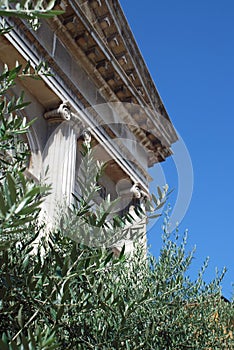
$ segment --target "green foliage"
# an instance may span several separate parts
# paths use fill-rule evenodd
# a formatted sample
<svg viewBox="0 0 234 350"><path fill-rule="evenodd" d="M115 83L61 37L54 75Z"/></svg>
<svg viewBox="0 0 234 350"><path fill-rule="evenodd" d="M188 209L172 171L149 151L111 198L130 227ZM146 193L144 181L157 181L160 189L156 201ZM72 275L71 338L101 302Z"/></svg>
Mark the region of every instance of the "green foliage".
<svg viewBox="0 0 234 350"><path fill-rule="evenodd" d="M10 242L18 240L18 235L26 230L29 224L34 222L39 214L41 201L43 196L46 191L46 187L40 186L25 178L24 173L29 157L29 152L27 143L25 139L26 135L31 123L27 123L26 118L21 115L20 111L29 104L23 100L23 94L17 98L13 96L10 100L5 93L15 84L15 80L21 72L22 66L18 65L10 71L6 66L0 77L0 236L0 249L4 249L8 246Z"/></svg>
<svg viewBox="0 0 234 350"><path fill-rule="evenodd" d="M31 234L24 238L23 245L11 244L11 250L2 251L0 260L1 278L1 288L0 329L6 344L16 344L20 348L25 341L34 345L33 349L47 349L45 344L49 342L49 349L191 349L231 349L233 345L233 305L222 300L220 292L220 277L215 278L210 284L205 284L201 273L195 283L186 276L192 257L192 253L187 255L185 251L186 238L181 243L178 237L171 239L165 234L162 249L158 260L152 257L147 258L141 248L137 248L132 256L125 256L123 252L117 259L113 254L99 248L93 249L79 245L67 237L62 237L61 232L51 233L49 248L45 241L40 244L44 249L39 251L36 255L32 255Z"/></svg>
<svg viewBox="0 0 234 350"><path fill-rule="evenodd" d="M40 207L43 197L48 190L45 186L38 185L25 178L24 174L30 155L26 139L26 135L32 123L33 122L27 122L21 111L31 102L25 102L23 93L17 97L9 93L14 86L17 78L24 79L29 77L35 79L40 79L42 75L49 76L50 72L47 64L43 62L33 68L28 61L25 67L16 62L15 68L10 69L6 64L0 76L0 236L0 249L6 249L11 242L16 242L19 238L21 233L25 232L30 225L35 227L35 233L39 229L36 220L40 211ZM0 1L0 15L5 17L11 15L17 17L22 17L30 20L32 25L36 26L38 19L44 16L50 16L58 14L51 10L54 3L53 1L46 5L43 1L24 1L20 2L12 1ZM0 36L12 29L2 19L1 23Z"/></svg>
<svg viewBox="0 0 234 350"><path fill-rule="evenodd" d="M54 5L56 0L47 1L41 0L28 0L16 1L0 0L0 16L9 17L16 17L26 19L32 28L36 30L39 26L39 18L50 18L63 13L63 11L57 10L53 10ZM0 33L3 34L12 29L8 26L4 23L3 23Z"/></svg>

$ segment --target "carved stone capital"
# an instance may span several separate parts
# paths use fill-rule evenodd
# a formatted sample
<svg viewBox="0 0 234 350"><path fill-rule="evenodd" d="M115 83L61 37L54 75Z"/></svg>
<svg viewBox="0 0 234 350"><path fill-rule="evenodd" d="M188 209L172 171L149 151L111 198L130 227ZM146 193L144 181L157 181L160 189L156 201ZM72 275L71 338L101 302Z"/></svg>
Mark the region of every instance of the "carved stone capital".
<svg viewBox="0 0 234 350"><path fill-rule="evenodd" d="M132 187L131 186L130 193L132 193L134 197L135 198L140 199L141 197L141 191L138 185L138 184L135 183Z"/></svg>
<svg viewBox="0 0 234 350"><path fill-rule="evenodd" d="M82 135L83 142L86 147L90 148L91 146L92 136L89 128L87 128L83 130Z"/></svg>
<svg viewBox="0 0 234 350"><path fill-rule="evenodd" d="M133 195L135 198L140 199L147 199L149 198L149 194L145 192L145 191L141 189L139 185L136 183L131 187L130 191Z"/></svg>
<svg viewBox="0 0 234 350"><path fill-rule="evenodd" d="M139 184L137 183L131 184L130 181L125 181L120 184L116 190L119 196L124 197L129 197L138 199L143 200L149 198L149 194L143 190Z"/></svg>
<svg viewBox="0 0 234 350"><path fill-rule="evenodd" d="M69 106L67 102L63 102L58 108L47 112L44 114L44 118L50 122L56 122L69 121L71 118L71 111Z"/></svg>

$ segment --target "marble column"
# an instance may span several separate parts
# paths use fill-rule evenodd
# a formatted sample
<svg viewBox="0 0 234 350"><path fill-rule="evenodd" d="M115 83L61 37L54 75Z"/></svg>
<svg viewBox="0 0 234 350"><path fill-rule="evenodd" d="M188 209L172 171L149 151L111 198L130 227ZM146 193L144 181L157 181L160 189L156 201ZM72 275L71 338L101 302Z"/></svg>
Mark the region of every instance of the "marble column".
<svg viewBox="0 0 234 350"><path fill-rule="evenodd" d="M129 213L134 221L131 223L126 222L125 230L125 237L113 245L112 249L114 254L118 256L124 244L125 246L125 252L131 254L134 250L134 242L141 243L144 249L146 253L146 217L143 213L140 217L136 212L136 207L139 206L144 214L145 210L145 202L149 195L144 191L140 187L136 182L130 188L126 188L118 193L126 203L127 200L129 204Z"/></svg>
<svg viewBox="0 0 234 350"><path fill-rule="evenodd" d="M51 192L44 203L44 209L47 221L53 225L59 220L60 213L68 208L72 201L72 193L74 193L76 160L77 144L77 139L79 135L80 127L72 119L72 114L67 104L63 103L55 110L45 113L44 117L48 122L49 136L43 154L43 172L42 177L45 183L51 186Z"/></svg>

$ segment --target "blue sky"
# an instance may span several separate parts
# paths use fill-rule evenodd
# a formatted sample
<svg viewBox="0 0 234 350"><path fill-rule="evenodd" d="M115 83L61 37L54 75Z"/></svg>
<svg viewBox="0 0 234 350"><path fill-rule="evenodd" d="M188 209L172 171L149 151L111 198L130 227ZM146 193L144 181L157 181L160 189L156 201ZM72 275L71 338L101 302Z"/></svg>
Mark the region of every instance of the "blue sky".
<svg viewBox="0 0 234 350"><path fill-rule="evenodd" d="M122 6L153 79L158 89L174 125L185 143L191 158L194 172L194 186L192 198L188 211L180 224L180 233L189 228L189 248L196 244L197 248L193 265L190 272L193 277L206 257L210 257L209 267L206 274L207 281L214 276L216 266L220 271L225 265L228 270L223 283L223 294L229 299L232 294L232 284L234 280L234 161L233 153L234 149L234 0L198 0L194 1L182 0L144 0L120 0ZM177 194L178 178L174 162L170 158L162 166L168 185L175 190L169 201L173 206ZM157 223L149 233L149 241L152 246L152 251L156 256L160 247L160 222ZM150 172L155 178L153 185L157 184L157 168Z"/></svg>

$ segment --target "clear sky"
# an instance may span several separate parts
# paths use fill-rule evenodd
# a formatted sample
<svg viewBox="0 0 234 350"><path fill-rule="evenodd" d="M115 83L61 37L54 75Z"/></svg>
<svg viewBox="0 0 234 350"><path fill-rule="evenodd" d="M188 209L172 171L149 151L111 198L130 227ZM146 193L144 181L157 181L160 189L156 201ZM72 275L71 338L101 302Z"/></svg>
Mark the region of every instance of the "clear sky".
<svg viewBox="0 0 234 350"><path fill-rule="evenodd" d="M232 294L232 283L234 283L234 141L233 135L234 131L234 0L176 0L120 0L122 6L150 72L175 127L186 145L192 161L194 176L194 185L192 199L187 212L180 225L181 234L187 227L189 231L189 247L196 245L197 249L191 272L192 277L208 255L210 259L209 267L206 274L207 281L214 276L216 266L220 271L225 265L228 271L223 282L223 294L229 299ZM172 159L166 161L162 166L166 181L175 190L169 201L173 207L178 187L178 173ZM160 224L159 220L150 231L149 238L153 253L157 256L160 245ZM157 168L150 172L155 179L153 185L157 184Z"/></svg>

